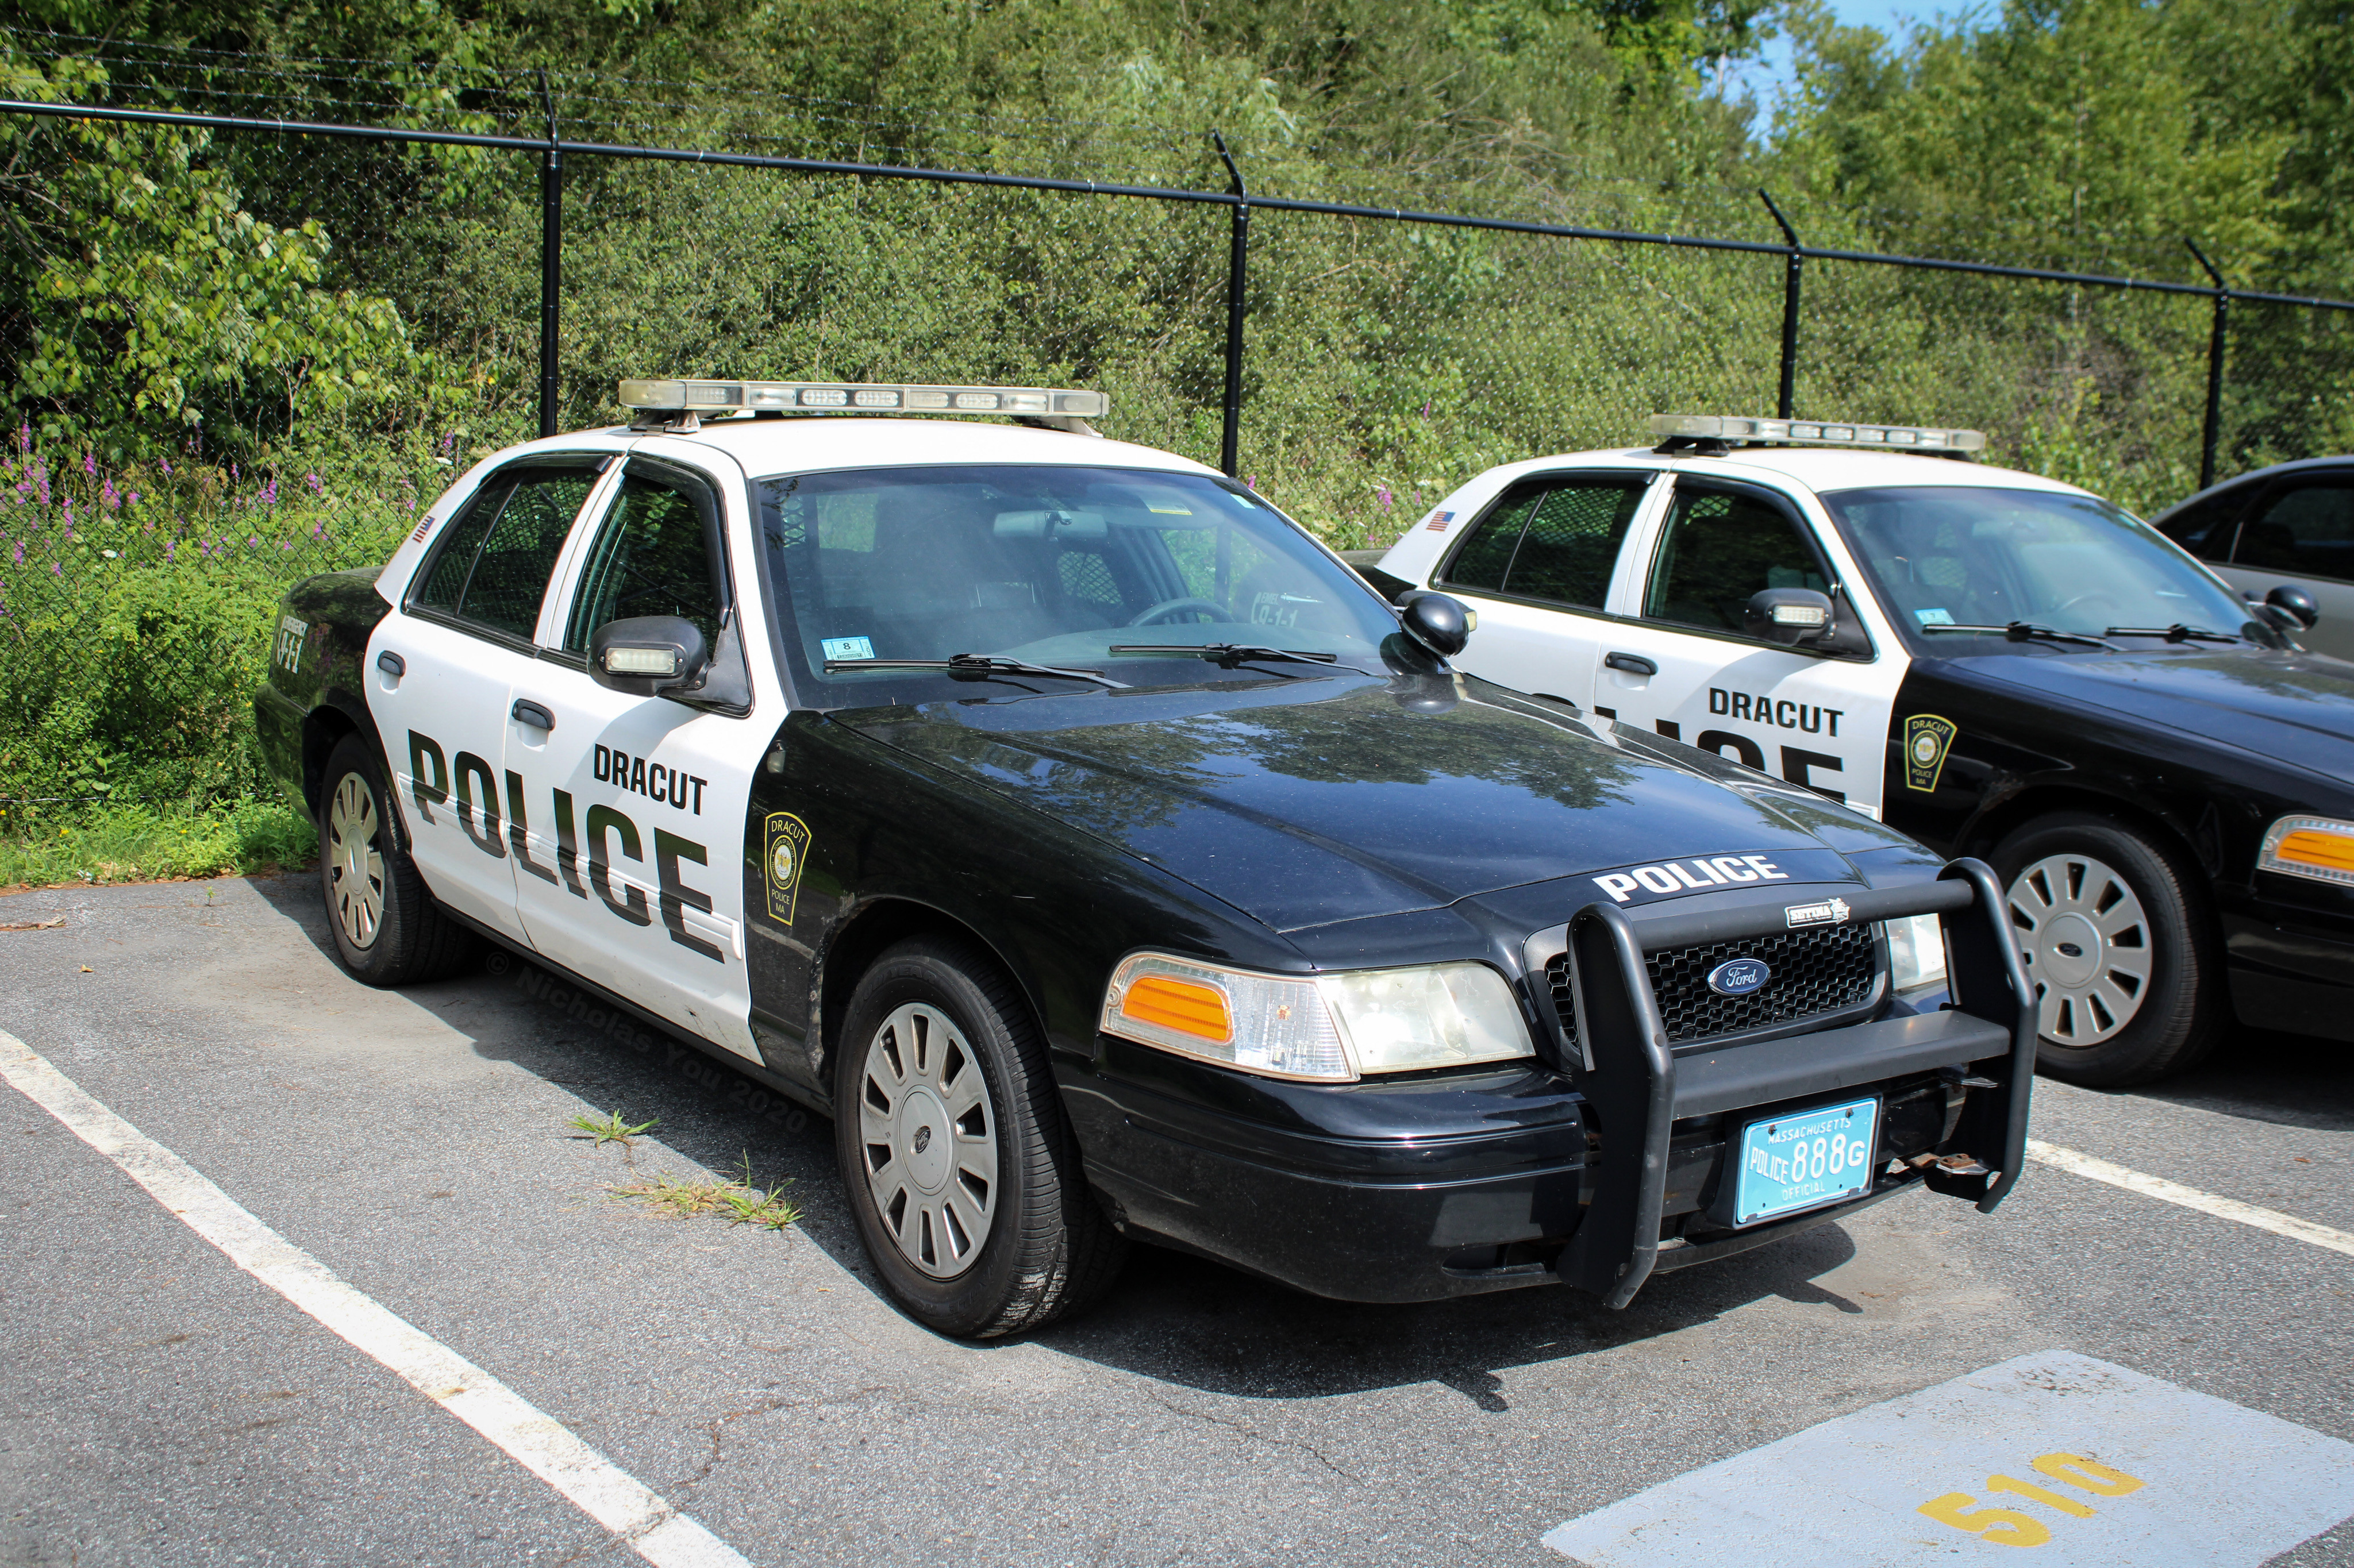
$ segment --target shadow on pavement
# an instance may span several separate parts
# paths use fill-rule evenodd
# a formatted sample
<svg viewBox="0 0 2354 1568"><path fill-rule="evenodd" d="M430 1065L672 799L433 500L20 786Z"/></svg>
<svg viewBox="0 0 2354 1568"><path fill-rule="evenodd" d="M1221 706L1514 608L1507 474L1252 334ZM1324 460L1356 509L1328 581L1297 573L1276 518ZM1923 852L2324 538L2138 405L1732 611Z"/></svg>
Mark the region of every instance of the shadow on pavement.
<svg viewBox="0 0 2354 1568"><path fill-rule="evenodd" d="M1139 1245L1110 1293L1085 1315L1022 1338L1040 1348L1181 1386L1239 1397L1299 1399L1433 1382L1458 1392L1484 1411L1506 1410L1499 1371L1605 1351L1688 1328L1771 1296L1852 1314L1861 1308L1813 1282L1851 1259L1855 1244L1833 1224L1721 1263L1658 1276L1623 1313L1560 1287L1539 1287L1418 1305L1365 1305L1317 1298L1190 1255ZM788 1194L804 1213L798 1230L873 1291L879 1309L895 1310L875 1285L835 1176L831 1125L702 1052L606 1010L538 967L503 952L489 952L482 969L461 978L404 991L470 1039L477 1055L513 1064L631 1122L659 1118L652 1139L712 1171L735 1172L748 1159L755 1183L791 1182ZM252 885L332 959L333 948L313 882L290 877ZM641 1150L640 1168L661 1169L659 1150ZM966 1347L975 1356L1001 1350L1002 1341Z"/></svg>
<svg viewBox="0 0 2354 1568"><path fill-rule="evenodd" d="M2354 1044L2242 1029L2226 1041L2205 1064L2179 1076L2122 1093L2253 1120L2330 1131L2354 1130Z"/></svg>

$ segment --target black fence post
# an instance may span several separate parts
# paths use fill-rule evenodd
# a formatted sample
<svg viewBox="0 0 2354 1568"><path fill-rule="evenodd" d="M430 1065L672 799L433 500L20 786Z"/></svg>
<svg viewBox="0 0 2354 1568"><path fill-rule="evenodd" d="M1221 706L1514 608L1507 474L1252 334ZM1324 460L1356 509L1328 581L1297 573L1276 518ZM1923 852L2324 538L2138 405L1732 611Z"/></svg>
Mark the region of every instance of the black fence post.
<svg viewBox="0 0 2354 1568"><path fill-rule="evenodd" d="M1794 416L1794 397L1802 287L1803 254L1799 237L1767 191L1761 189L1757 192L1787 239L1785 305L1782 330L1776 417L1787 420Z"/></svg>
<svg viewBox="0 0 2354 1568"><path fill-rule="evenodd" d="M1221 468L1228 477L1237 477L1239 429L1244 358L1245 304L1248 259L1250 210L1246 185L1219 131L1212 130L1213 142L1230 176L1231 194L1238 199L1230 209L1231 215Z"/></svg>
<svg viewBox="0 0 2354 1568"><path fill-rule="evenodd" d="M537 74L546 118L548 145L542 156L541 183L542 204L540 340L539 348L538 435L546 439L558 433L559 308L561 289L562 181L560 137L545 69Z"/></svg>
<svg viewBox="0 0 2354 1568"><path fill-rule="evenodd" d="M2202 431L2200 489L2204 491L2214 483L2220 438L2221 407L2228 333L2231 293L2223 275L2188 238L2185 245L2215 285L2210 344L2206 399Z"/></svg>

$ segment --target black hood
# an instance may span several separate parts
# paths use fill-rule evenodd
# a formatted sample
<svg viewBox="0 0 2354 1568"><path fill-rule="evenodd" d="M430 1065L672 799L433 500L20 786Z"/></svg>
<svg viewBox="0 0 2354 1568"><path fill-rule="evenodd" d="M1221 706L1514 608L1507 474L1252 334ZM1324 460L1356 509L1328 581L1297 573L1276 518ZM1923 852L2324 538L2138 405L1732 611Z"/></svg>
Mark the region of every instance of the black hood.
<svg viewBox="0 0 2354 1568"><path fill-rule="evenodd" d="M2187 732L2279 764L2282 760L2338 780L2354 780L2354 663L2321 655L2242 647L2198 650L2158 649L2062 655L2010 654L1954 661L1950 670L2034 693L2040 701L2058 700L2104 710L2151 729Z"/></svg>
<svg viewBox="0 0 2354 1568"><path fill-rule="evenodd" d="M1114 843L1281 931L1449 905L1467 896L1573 874L1697 856L1811 852L1791 868L1812 880L1852 879L1853 868L1831 851L1904 842L1859 817L1857 836L1808 831L1796 804L1788 814L1684 767L1657 747L1628 746L1486 683L1434 677L1394 684L1337 676L1270 683L963 701L832 715L864 735Z"/></svg>

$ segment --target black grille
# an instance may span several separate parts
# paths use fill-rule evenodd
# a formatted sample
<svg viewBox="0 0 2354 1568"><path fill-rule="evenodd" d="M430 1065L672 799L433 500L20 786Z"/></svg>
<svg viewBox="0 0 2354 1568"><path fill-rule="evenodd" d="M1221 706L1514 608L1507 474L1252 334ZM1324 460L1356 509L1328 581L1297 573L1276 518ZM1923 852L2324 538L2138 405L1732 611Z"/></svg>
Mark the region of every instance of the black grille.
<svg viewBox="0 0 2354 1568"><path fill-rule="evenodd" d="M1706 944L1654 953L1646 959L1649 977L1670 1043L1677 1044L1801 1020L1860 1004L1870 998L1875 981L1876 950L1872 925L1849 925L1769 935L1750 940ZM1766 986L1746 996L1723 996L1709 989L1705 978L1717 965L1737 957L1761 960L1773 971ZM1565 954L1553 959L1545 972L1564 1032L1572 1044L1576 1043L1575 1015Z"/></svg>

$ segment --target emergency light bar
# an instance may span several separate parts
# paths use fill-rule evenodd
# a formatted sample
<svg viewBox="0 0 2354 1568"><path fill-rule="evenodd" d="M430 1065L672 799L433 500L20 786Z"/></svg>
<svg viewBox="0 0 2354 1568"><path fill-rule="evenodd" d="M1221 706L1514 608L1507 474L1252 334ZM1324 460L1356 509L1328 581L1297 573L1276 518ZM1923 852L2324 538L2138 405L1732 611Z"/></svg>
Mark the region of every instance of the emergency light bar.
<svg viewBox="0 0 2354 1568"><path fill-rule="evenodd" d="M631 380L619 383L619 402L631 410L696 415L751 411L824 410L868 413L904 412L991 413L1083 419L1102 418L1108 412L1108 396L1100 391L1055 388L707 380Z"/></svg>
<svg viewBox="0 0 2354 1568"><path fill-rule="evenodd" d="M1737 417L1659 414L1649 418L1649 433L1667 438L1861 447L1947 453L1980 451L1986 448L1985 433L1973 429L1897 427L1870 424L1820 422Z"/></svg>

